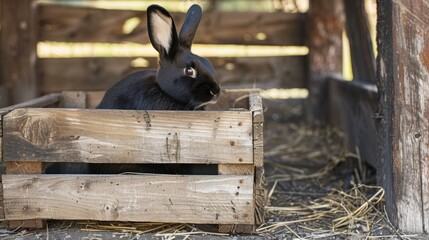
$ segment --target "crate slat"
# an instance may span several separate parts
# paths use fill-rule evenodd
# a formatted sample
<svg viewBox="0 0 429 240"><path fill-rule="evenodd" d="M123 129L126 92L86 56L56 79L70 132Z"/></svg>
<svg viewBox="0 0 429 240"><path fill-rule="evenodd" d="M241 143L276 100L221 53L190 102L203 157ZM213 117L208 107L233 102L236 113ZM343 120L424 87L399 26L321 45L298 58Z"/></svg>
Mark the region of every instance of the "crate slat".
<svg viewBox="0 0 429 240"><path fill-rule="evenodd" d="M253 175L222 175L202 176L198 175L190 176L168 175L2 175L5 213L6 220L16 220L40 218L45 219L78 219L120 221L180 222L214 224L254 224L253 201Z"/></svg>
<svg viewBox="0 0 429 240"><path fill-rule="evenodd" d="M253 163L252 112L244 111L239 112L231 111L216 112L212 111L155 111L56 109L17 109L4 116L4 150L3 155L4 161L78 162L107 163L200 163L204 164L217 163L227 163L244 164Z"/></svg>

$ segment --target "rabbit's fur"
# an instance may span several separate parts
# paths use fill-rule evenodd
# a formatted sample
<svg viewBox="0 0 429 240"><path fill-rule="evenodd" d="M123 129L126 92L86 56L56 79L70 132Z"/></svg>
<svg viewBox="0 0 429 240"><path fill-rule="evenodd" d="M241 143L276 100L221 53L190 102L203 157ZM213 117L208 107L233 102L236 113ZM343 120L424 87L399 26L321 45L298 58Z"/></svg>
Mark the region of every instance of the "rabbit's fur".
<svg viewBox="0 0 429 240"><path fill-rule="evenodd" d="M164 110L195 110L202 109L204 105L216 102L219 96L220 88L216 78L214 69L209 61L202 57L195 55L190 51L195 34L202 15L202 9L197 5L191 6L186 15L184 23L178 37L174 21L170 15L163 7L152 5L147 9L148 31L150 40L153 46L159 53L159 69L155 69L138 71L127 76L110 88L97 108L104 109ZM180 173L205 172L210 175L217 173L216 165L204 166L188 166L150 165L128 164L108 165L103 164L91 167L91 173L116 173L129 171L138 172ZM191 67L194 74L188 76L184 71Z"/></svg>
<svg viewBox="0 0 429 240"><path fill-rule="evenodd" d="M143 70L130 74L110 88L97 108L102 109L124 109L147 110L192 110L199 109L207 104L216 102L219 96L220 88L215 75L215 72L211 64L207 59L195 55L190 51L195 34L202 15L202 11L200 6L196 5L191 6L186 15L184 23L178 37L174 21L168 11L157 5L150 5L147 11L148 32L150 40L153 46L159 53L159 69Z"/></svg>

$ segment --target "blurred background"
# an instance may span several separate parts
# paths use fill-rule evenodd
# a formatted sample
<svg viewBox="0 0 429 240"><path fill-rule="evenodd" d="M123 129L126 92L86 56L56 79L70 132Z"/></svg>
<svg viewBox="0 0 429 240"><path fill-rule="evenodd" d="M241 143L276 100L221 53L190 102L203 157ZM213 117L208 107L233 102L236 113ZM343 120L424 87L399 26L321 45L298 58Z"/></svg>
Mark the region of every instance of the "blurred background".
<svg viewBox="0 0 429 240"><path fill-rule="evenodd" d="M2 82L0 96L0 104L4 106L28 100L43 94L72 90L96 91L105 90L128 73L141 69L157 67L157 53L149 43L146 28L146 8L152 4L159 4L171 12L179 29L182 23L183 17L190 5L197 3L203 7L204 13L193 47L193 53L209 58L215 67L222 86L226 88L263 88L262 97L273 99L304 98L308 96L308 20L309 0L198 0L194 1L180 0L158 1L54 0L24 0L14 4L5 4L0 8L3 20L1 57L2 71ZM344 29L342 36L342 59L341 74L345 80L353 80L348 39ZM365 0L365 5L371 29L372 40L375 36L375 0ZM24 69L33 64L35 69ZM6 23L15 22L12 26Z"/></svg>

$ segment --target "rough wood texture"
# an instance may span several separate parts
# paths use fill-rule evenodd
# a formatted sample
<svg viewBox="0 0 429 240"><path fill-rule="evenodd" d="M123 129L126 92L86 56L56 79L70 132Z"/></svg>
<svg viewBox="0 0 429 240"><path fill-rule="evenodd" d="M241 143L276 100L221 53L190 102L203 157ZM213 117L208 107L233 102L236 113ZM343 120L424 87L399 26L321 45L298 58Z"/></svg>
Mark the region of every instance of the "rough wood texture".
<svg viewBox="0 0 429 240"><path fill-rule="evenodd" d="M3 108L0 109L0 137L2 136L3 130L3 116L11 111L15 109L22 108L30 108L46 107L58 103L60 99L61 94L51 93L53 94L48 94L48 95L37 98L21 103Z"/></svg>
<svg viewBox="0 0 429 240"><path fill-rule="evenodd" d="M377 140L376 121L378 121L378 92L375 84L368 84L357 81L346 81L333 78L329 80L329 96L330 124L335 127L343 131L347 142L349 152L358 152L362 160L376 168L378 159L377 156L378 149Z"/></svg>
<svg viewBox="0 0 429 240"><path fill-rule="evenodd" d="M375 84L376 82L375 63L374 52L372 44L369 24L365 8L365 1L359 0L344 0L344 6L346 17L346 31L349 39L351 56L353 73L354 80L367 83Z"/></svg>
<svg viewBox="0 0 429 240"><path fill-rule="evenodd" d="M94 91L105 90L111 86L126 75L142 68L137 68L131 67L131 62L136 58L73 58L69 59L40 59L40 90L44 93L67 91ZM273 88L305 88L306 78L305 70L306 56L286 56L284 57L260 57L256 58L250 57L209 58L215 69L218 79L223 87L229 87L252 88L256 87ZM157 57L144 58L149 62L149 68L158 68Z"/></svg>
<svg viewBox="0 0 429 240"><path fill-rule="evenodd" d="M248 110L252 111L253 115L253 122L256 123L260 123L264 121L263 114L263 110L262 97L260 96L260 92L256 90L257 91L250 92L249 95L249 103L250 109Z"/></svg>
<svg viewBox="0 0 429 240"><path fill-rule="evenodd" d="M219 164L218 167L218 171L220 175L249 175L253 176L254 172L254 168L253 164L251 165L223 164ZM250 225L236 224L220 225L218 230L219 232L223 232L235 234L240 233L250 233L254 232L255 228L255 226L253 223Z"/></svg>
<svg viewBox="0 0 429 240"><path fill-rule="evenodd" d="M40 174L44 172L44 164L39 162L6 162L6 174L9 174L9 176L14 176L11 174ZM8 229L25 228L43 228L45 225L45 221L41 219L32 219L28 220L20 220L8 221ZM2 205L4 209L4 194L0 195L3 199L3 203ZM3 181L2 186L3 188Z"/></svg>
<svg viewBox="0 0 429 240"><path fill-rule="evenodd" d="M116 221L184 222L193 223L216 224L230 223L254 224L253 205L253 176L191 176L153 175L143 176L107 175L103 176L75 175L3 175L5 213L6 219L13 220L38 218L53 219L82 219Z"/></svg>
<svg viewBox="0 0 429 240"><path fill-rule="evenodd" d="M253 125L254 155L254 165L257 167L263 167L263 120L264 122L263 111L262 98L260 97L259 92L254 91L249 93L249 102L250 110L253 114Z"/></svg>
<svg viewBox="0 0 429 240"><path fill-rule="evenodd" d="M116 10L94 9L89 8L69 7L50 5L45 6L43 4L40 8L40 40L45 41L76 42L124 42L149 43L147 32L146 12L142 11ZM305 14L297 13L292 14L279 12L275 13L253 12L205 12L202 19L194 43L221 44L271 45L305 45L305 32L301 30L305 28ZM123 33L123 27L127 19L136 17L140 19L140 23L131 33ZM171 13L178 27L182 25L184 18L184 13ZM261 33L266 34L261 38Z"/></svg>
<svg viewBox="0 0 429 240"><path fill-rule="evenodd" d="M2 10L1 21L0 57L2 64L0 65L1 71L2 85L8 89L8 96L9 98L8 105L14 104L32 99L38 96L38 88L36 78L36 34L38 30L36 4L36 0L23 0L19 1L0 1Z"/></svg>
<svg viewBox="0 0 429 240"><path fill-rule="evenodd" d="M307 115L308 120L313 123L326 123L328 114L328 94L327 77L334 75L341 75L342 71L342 36L344 17L343 4L343 0L310 0L308 36L309 58L309 105Z"/></svg>
<svg viewBox="0 0 429 240"><path fill-rule="evenodd" d="M249 97L249 105L250 109L253 113L253 142L254 148L253 150L254 154L255 176L254 194L255 198L255 223L258 225L265 223L265 190L264 163L263 140L263 121L264 123L262 98L260 97L259 92L250 92Z"/></svg>
<svg viewBox="0 0 429 240"><path fill-rule="evenodd" d="M263 166L261 167L255 167L255 176L254 189L255 211L255 223L256 225L260 225L265 223L265 214L266 216L265 208L266 204L267 194L265 187L265 175L264 168Z"/></svg>
<svg viewBox="0 0 429 240"><path fill-rule="evenodd" d="M3 221L5 219L4 212L3 196L3 187L1 181L0 182L0 221Z"/></svg>
<svg viewBox="0 0 429 240"><path fill-rule="evenodd" d="M378 0L378 9L377 39L379 53L378 60L378 82L380 93L380 114L381 118L379 128L380 163L378 177L386 191L386 205L391 221L402 230L416 233L429 232L429 100L429 8L429 2L425 1L398 0L390 1Z"/></svg>
<svg viewBox="0 0 429 240"><path fill-rule="evenodd" d="M218 171L219 175L253 175L254 173L254 168L253 164L219 164L218 167Z"/></svg>
<svg viewBox="0 0 429 240"><path fill-rule="evenodd" d="M37 162L6 162L6 174L36 174L43 173L44 171L44 167L43 163Z"/></svg>
<svg viewBox="0 0 429 240"><path fill-rule="evenodd" d="M222 112L206 111L150 111L102 110L46 109L18 109L4 116L4 161L13 161L76 162L133 163L235 163L239 164L253 163L253 145L251 112L240 112L226 111Z"/></svg>

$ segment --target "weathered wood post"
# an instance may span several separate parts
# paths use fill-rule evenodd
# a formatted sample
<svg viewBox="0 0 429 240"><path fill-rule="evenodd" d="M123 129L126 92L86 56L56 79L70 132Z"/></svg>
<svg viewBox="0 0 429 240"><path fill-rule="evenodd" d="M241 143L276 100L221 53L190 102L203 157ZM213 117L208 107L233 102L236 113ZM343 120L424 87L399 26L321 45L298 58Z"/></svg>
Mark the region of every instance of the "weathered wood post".
<svg viewBox="0 0 429 240"><path fill-rule="evenodd" d="M0 57L2 62L0 72L1 73L2 85L8 91L8 104L13 104L29 100L38 96L38 89L36 83L36 49L38 26L36 6L36 0L21 0L19 1L0 1L1 17Z"/></svg>
<svg viewBox="0 0 429 240"><path fill-rule="evenodd" d="M346 19L345 22L346 30L350 45L351 58L353 73L353 80L365 83L374 84L376 83L374 51L371 40L369 21L368 20L365 8L365 1L359 0L344 0L344 7Z"/></svg>
<svg viewBox="0 0 429 240"><path fill-rule="evenodd" d="M328 120L328 96L327 77L334 75L342 75L342 37L344 17L343 4L343 0L310 0L308 33L309 61L309 81L308 88L310 93L309 98L309 102L307 116L308 120L314 122L326 123Z"/></svg>
<svg viewBox="0 0 429 240"><path fill-rule="evenodd" d="M429 232L429 14L429 1L396 0L390 1L378 0L377 40L379 53L377 61L378 66L377 73L380 95L380 114L381 118L379 125L380 166L378 166L378 177L386 191L386 199L387 211L393 223L402 230L416 233Z"/></svg>
<svg viewBox="0 0 429 240"><path fill-rule="evenodd" d="M2 105L9 105L30 100L38 96L38 90L36 80L36 66L37 54L36 50L38 26L36 6L36 0L9 1L0 1L0 5L1 12L0 16L1 24L0 51L0 57L1 61L0 68L1 79L0 94L7 93L7 100L2 100ZM11 174L34 173L43 173L43 164L39 163L27 162L19 164L12 163L7 165L7 173ZM15 228L19 227L40 228L45 224L42 220L36 219L35 220L15 221L9 221L9 228Z"/></svg>

